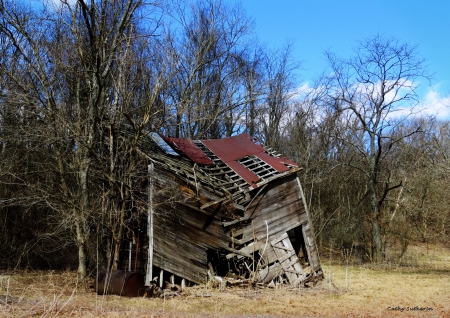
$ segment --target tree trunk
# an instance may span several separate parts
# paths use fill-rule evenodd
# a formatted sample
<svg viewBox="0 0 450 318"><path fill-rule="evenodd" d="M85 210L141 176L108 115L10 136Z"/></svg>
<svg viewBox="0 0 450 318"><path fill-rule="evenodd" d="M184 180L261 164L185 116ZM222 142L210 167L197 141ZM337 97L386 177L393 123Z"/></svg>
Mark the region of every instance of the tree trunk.
<svg viewBox="0 0 450 318"><path fill-rule="evenodd" d="M87 275L86 256L85 243L85 237L84 237L82 228L83 228L82 224L80 219L78 219L75 224L76 230L76 240L78 248L78 260L79 258L78 267L78 278L80 279L84 279Z"/></svg>
<svg viewBox="0 0 450 318"><path fill-rule="evenodd" d="M120 256L120 250L123 236L124 232L125 221L126 201L128 192L126 189L123 194L122 192L121 196L123 199L121 206L119 217L117 220L117 225L118 229L116 233L113 233L114 241L115 244L114 249L114 254L112 270L118 270L119 268Z"/></svg>
<svg viewBox="0 0 450 318"><path fill-rule="evenodd" d="M84 146L81 150L82 162L79 173L80 175L79 179L81 196L80 211L77 216L76 225L76 239L79 251L78 252L79 262L78 273L81 279L83 279L87 276L86 255L86 242L89 234L89 230L85 227L85 216L88 215L89 204L88 181L88 172L90 164L88 149L87 150Z"/></svg>
<svg viewBox="0 0 450 318"><path fill-rule="evenodd" d="M371 220L372 233L372 258L373 262L377 263L381 263L383 259L383 255L382 250L383 247L381 233L381 229L379 224L377 218L375 218Z"/></svg>
<svg viewBox="0 0 450 318"><path fill-rule="evenodd" d="M382 254L383 246L382 241L381 228L379 223L380 213L378 203L378 198L376 184L377 186L376 178L372 177L370 188L371 196L371 209L372 214L370 220L372 232L372 261L379 264L382 260ZM377 169L373 168L373 172Z"/></svg>

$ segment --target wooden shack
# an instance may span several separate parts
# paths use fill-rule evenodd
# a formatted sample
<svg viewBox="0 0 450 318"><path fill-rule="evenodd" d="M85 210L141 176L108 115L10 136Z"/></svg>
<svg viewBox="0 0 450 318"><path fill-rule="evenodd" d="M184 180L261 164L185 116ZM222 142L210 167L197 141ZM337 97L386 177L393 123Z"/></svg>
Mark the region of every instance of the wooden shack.
<svg viewBox="0 0 450 318"><path fill-rule="evenodd" d="M167 137L151 132L139 140L139 152L148 159L148 213L144 255L146 266L145 270L147 287L153 278L165 272L164 281L170 275L195 283L205 283L208 279L208 274L223 277L230 275L245 277L253 282L267 283L277 279L297 286L323 277L322 269L311 222L300 182L296 174L302 169L296 163L265 148L253 138L246 134L215 140L191 140Z"/></svg>

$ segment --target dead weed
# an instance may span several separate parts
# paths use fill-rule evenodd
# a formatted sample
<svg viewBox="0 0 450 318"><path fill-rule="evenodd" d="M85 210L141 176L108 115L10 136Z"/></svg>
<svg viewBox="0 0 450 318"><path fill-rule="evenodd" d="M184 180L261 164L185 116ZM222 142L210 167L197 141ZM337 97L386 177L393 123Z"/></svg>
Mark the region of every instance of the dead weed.
<svg viewBox="0 0 450 318"><path fill-rule="evenodd" d="M325 279L313 288L295 288L282 287L271 289L240 288L224 289L215 288L209 285L190 287L180 296L169 299L127 298L112 295L106 296L97 296L91 288L92 280L77 282L76 273L70 272L39 271L3 273L0 277L0 317L184 317L427 317L450 317L450 251L444 248L426 249L411 249L417 256L418 266L384 266L378 267L365 265L355 266L332 265L328 260L323 260Z"/></svg>

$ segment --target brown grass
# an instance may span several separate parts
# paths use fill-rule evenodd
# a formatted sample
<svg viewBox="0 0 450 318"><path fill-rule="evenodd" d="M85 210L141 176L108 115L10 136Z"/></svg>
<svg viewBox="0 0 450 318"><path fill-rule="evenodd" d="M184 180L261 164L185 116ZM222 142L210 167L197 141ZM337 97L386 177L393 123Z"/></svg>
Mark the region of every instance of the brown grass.
<svg viewBox="0 0 450 318"><path fill-rule="evenodd" d="M127 298L116 296L98 296L89 288L90 282L77 285L75 272L26 272L4 273L0 276L0 317L7 317L450 317L450 252L447 248L434 246L427 251L422 245L410 248L407 266L396 266L388 264L383 266L355 265L351 262L347 269L344 261L337 256L332 256L322 260L326 276L324 281L314 288L289 289L285 288L273 289L254 289L250 288L221 290L208 286L191 287L181 296L169 299ZM423 308L427 310L408 310L408 308ZM395 307L404 311L392 310Z"/></svg>

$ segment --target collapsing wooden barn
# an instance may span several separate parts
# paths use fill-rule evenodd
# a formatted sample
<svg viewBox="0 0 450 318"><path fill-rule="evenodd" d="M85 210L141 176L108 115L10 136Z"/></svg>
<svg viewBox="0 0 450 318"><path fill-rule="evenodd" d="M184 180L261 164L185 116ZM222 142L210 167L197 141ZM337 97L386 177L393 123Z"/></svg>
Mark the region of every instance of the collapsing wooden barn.
<svg viewBox="0 0 450 318"><path fill-rule="evenodd" d="M246 134L215 140L191 140L167 137L151 133L141 138L138 144L139 152L148 158L148 197L149 207L147 221L146 238L142 240L139 256L141 263L145 263L145 285L149 286L152 279L165 272L164 280L170 275L195 283L206 283L209 274L224 277L231 274L249 279L256 283L268 283L277 278L296 286L321 279L323 275L317 248L301 185L296 173L301 169L297 164L266 149L250 136Z"/></svg>

